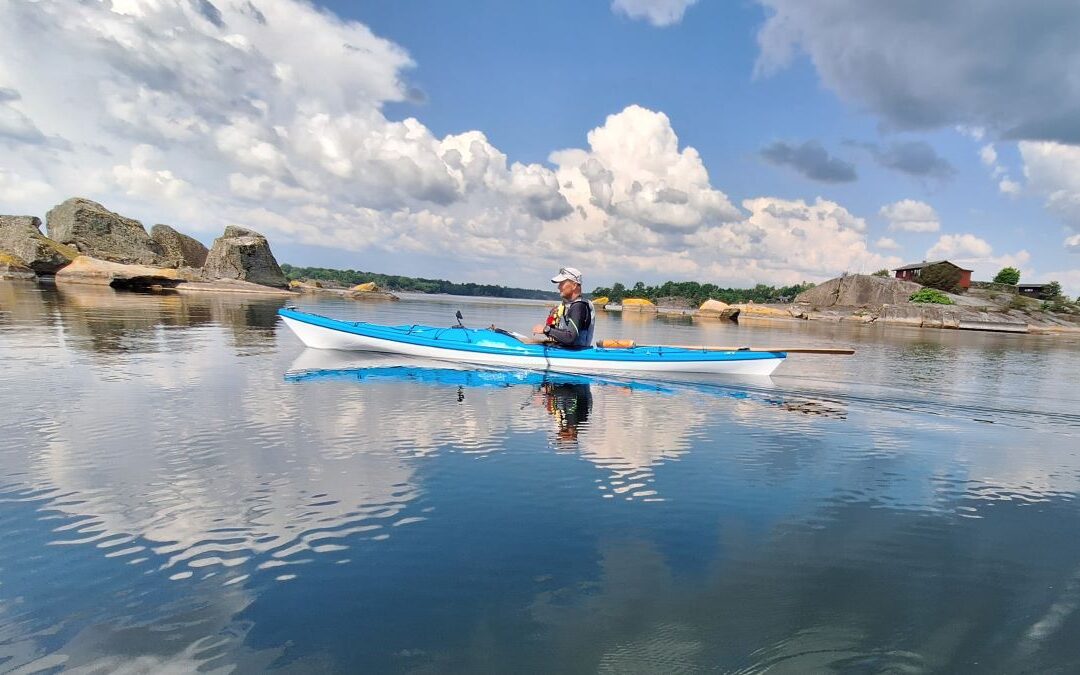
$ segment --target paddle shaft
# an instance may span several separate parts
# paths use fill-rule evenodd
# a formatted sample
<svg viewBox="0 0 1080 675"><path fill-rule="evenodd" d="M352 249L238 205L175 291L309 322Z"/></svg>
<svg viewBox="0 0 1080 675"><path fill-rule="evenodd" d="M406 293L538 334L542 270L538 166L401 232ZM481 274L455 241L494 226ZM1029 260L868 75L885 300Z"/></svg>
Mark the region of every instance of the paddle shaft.
<svg viewBox="0 0 1080 675"><path fill-rule="evenodd" d="M792 353L841 355L850 355L855 353L853 349L848 348L784 347L733 347L698 345L636 345L633 341L623 340L612 341L604 340L599 342L598 346L611 349L641 347L663 347L705 351L729 351L768 352L773 353L777 352Z"/></svg>
<svg viewBox="0 0 1080 675"><path fill-rule="evenodd" d="M630 349L636 346L647 347L663 347L705 351L717 351L734 352L738 351L774 353L778 352L789 353L837 355L851 355L855 353L855 349L845 348L828 348L806 347L779 348L767 347L732 347L697 345L638 345L632 340L609 340L598 340L597 346L609 349ZM534 338L501 329L495 329L504 334L511 336L526 344L552 344L551 340Z"/></svg>

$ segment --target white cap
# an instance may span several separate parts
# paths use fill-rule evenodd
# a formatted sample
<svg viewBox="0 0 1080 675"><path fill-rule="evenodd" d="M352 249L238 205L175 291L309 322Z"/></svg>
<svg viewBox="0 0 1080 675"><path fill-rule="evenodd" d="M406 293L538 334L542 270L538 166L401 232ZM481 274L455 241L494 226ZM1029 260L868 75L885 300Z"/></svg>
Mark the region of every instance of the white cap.
<svg viewBox="0 0 1080 675"><path fill-rule="evenodd" d="M582 282L582 275L580 271L575 268L569 267L564 267L560 269L559 274L550 280L554 283L561 283L562 281L569 280L574 282L580 285Z"/></svg>

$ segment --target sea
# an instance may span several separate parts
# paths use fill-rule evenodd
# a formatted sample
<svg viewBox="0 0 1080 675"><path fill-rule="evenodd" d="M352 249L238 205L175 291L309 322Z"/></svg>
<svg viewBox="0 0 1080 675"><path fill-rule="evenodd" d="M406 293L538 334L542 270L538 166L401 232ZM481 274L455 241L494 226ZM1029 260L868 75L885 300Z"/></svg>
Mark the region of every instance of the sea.
<svg viewBox="0 0 1080 675"><path fill-rule="evenodd" d="M771 347L853 347L854 356L791 354L770 378L581 376L515 370L477 369L396 357L307 350L275 314L286 303L333 318L396 324L463 325L528 331L546 316L545 302L409 295L396 302L116 291L108 288L3 281L0 285L0 672L726 673L1075 673L1080 663L1080 339L826 322L742 321L600 313L596 336L659 343Z"/></svg>

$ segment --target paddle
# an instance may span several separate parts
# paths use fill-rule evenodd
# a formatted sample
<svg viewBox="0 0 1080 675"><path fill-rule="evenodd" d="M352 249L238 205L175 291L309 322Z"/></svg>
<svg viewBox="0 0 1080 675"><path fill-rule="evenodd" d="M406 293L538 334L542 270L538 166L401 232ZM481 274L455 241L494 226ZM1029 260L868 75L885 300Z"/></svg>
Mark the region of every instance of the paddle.
<svg viewBox="0 0 1080 675"><path fill-rule="evenodd" d="M608 349L630 349L638 346L643 347L661 347L706 351L759 352L776 352L814 354L847 355L855 354L855 350L850 348L785 347L733 347L698 345L638 345L632 340L616 339L598 341L596 346Z"/></svg>
<svg viewBox="0 0 1080 675"><path fill-rule="evenodd" d="M531 337L520 334L513 331L497 327L493 323L488 329L513 338L525 344L551 344L552 342L549 338L545 337L541 338Z"/></svg>

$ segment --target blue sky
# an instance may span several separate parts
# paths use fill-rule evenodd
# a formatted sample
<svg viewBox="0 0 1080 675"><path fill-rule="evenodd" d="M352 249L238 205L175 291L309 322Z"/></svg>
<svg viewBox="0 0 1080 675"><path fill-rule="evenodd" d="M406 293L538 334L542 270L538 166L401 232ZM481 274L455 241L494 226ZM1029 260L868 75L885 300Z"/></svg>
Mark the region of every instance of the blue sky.
<svg viewBox="0 0 1080 675"><path fill-rule="evenodd" d="M209 243L228 223L246 225L267 234L280 261L539 287L552 267L571 264L586 271L586 285L689 278L733 285L811 281L941 256L974 268L979 279L1008 264L1021 268L1025 281L1060 280L1073 294L1080 292L1080 87L1073 74L1080 65L1080 6L1056 0L1021 7L1004 0L903 3L825 0L813 6L794 0L618 0L608 2L326 2L316 6L292 0L117 0L79 5L17 0L5 7L0 38L0 210L40 215L67 196L87 196L147 224L164 221Z"/></svg>

